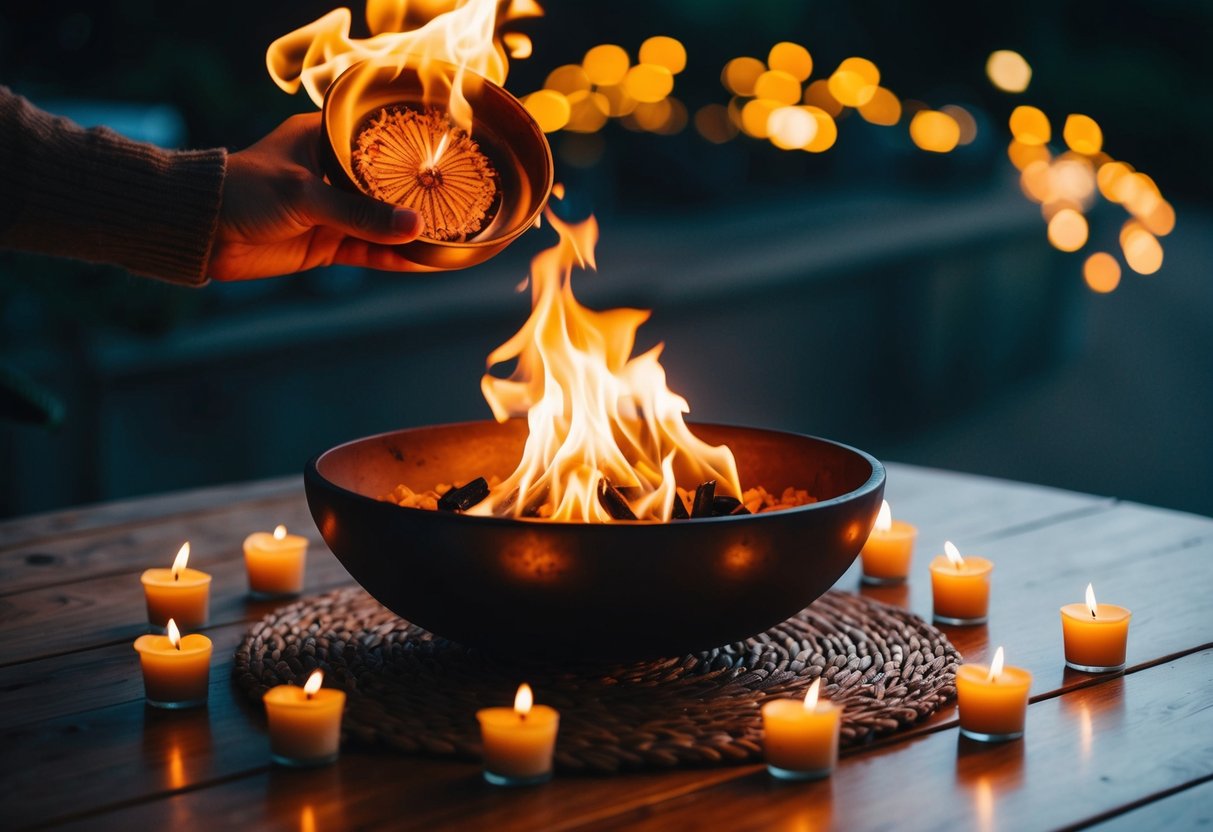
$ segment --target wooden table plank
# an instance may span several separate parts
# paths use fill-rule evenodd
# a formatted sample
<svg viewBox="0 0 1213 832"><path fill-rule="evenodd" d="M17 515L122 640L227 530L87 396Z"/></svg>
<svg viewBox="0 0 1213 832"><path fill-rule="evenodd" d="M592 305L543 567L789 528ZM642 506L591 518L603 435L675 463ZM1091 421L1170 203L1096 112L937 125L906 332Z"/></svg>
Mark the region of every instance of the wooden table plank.
<svg viewBox="0 0 1213 832"><path fill-rule="evenodd" d="M1036 673L1035 694L1042 695L1087 683L1090 677L1062 672L1057 606L1067 599L1065 586L1048 590L1062 595L1052 600L1042 586L1038 561L1014 559L1014 551L1047 552L1054 572L1063 574L1094 564L1113 585L1133 586L1134 597L1125 601L1141 610L1166 610L1166 614L1141 616L1131 639L1130 660L1142 664L1163 655L1159 650L1193 649L1211 640L1208 620L1199 606L1170 604L1176 592L1212 590L1208 571L1201 568L1213 554L1213 522L1186 515L1173 516L1126 503L1094 515L1073 518L1055 527L1042 527L994 542L1007 550L996 553L1000 563L999 586L1006 598L1040 596L1021 607L1010 603L996 604L990 628L954 628L964 649L984 651L989 632L1004 637L1014 660ZM108 710L43 723L38 734L8 733L0 736L20 775L30 777L20 791L31 811L64 812L64 797L79 772L56 767L64 749L76 749L85 758L100 744L106 747L104 758L121 775L122 789L106 793L115 799L143 800L164 791L170 759L147 762L144 742ZM259 772L265 765L265 757L246 753L248 745L265 745L259 721L249 722L248 714L235 700L230 686L213 690L208 744L192 744L206 759L188 761L190 788L206 783L192 779L192 772L219 778ZM395 778L378 781L383 799L388 802L399 786ZM936 729L948 726L954 716L947 708L930 725ZM114 707L127 709L127 720L137 724L138 701ZM53 761L39 758L39 748L57 748ZM1129 578L1143 574L1147 577L1134 584ZM1191 546L1201 532L1211 535Z"/></svg>
<svg viewBox="0 0 1213 832"><path fill-rule="evenodd" d="M191 541L190 566L210 572L217 563L243 558L242 541L252 531L268 531L281 522L293 532L310 537L314 545L323 545L300 490L263 500L232 503L207 510L174 514L151 523L95 529L13 547L0 554L0 597L15 595L26 591L73 584L93 578L127 574L138 584L138 574L149 567L169 567L183 541Z"/></svg>
<svg viewBox="0 0 1213 832"><path fill-rule="evenodd" d="M1206 651L1033 705L1029 710L1024 741L992 746L962 740L955 730L845 758L831 779L811 784L790 784L774 781L761 771L678 799L617 816L590 828L666 829L711 826L740 830L805 829L1041 829L1065 827L1125 806L1180 783L1213 776L1213 708L1208 707L1208 692L1213 682L1213 651Z"/></svg>
<svg viewBox="0 0 1213 832"><path fill-rule="evenodd" d="M1213 774L1207 780L1109 819L1093 827L1098 832L1139 832L1143 830L1158 830L1213 829Z"/></svg>
<svg viewBox="0 0 1213 832"><path fill-rule="evenodd" d="M170 517L196 512L205 513L237 503L272 503L275 499L296 497L302 488L300 475L203 488L167 494L134 498L15 518L0 521L0 553L16 547L34 544L43 539L61 539L67 536L103 529L112 532L122 527L160 522Z"/></svg>
<svg viewBox="0 0 1213 832"><path fill-rule="evenodd" d="M349 754L338 767L314 772L272 771L125 807L80 824L92 828L158 828L171 821L175 829L236 828L297 829L308 815L318 828L459 828L466 825L503 830L595 828L672 829L1050 828L1074 822L1099 811L1109 811L1172 785L1174 776L1195 780L1213 773L1213 748L1205 741L1213 725L1206 692L1213 679L1213 652L1205 652L1075 691L1031 706L1024 742L988 747L959 740L955 729L845 756L832 780L807 784L776 783L757 765L722 771L627 775L615 778L559 778L541 788L509 791L484 785L473 765L432 763L382 755ZM1165 755L1168 767L1155 764Z"/></svg>

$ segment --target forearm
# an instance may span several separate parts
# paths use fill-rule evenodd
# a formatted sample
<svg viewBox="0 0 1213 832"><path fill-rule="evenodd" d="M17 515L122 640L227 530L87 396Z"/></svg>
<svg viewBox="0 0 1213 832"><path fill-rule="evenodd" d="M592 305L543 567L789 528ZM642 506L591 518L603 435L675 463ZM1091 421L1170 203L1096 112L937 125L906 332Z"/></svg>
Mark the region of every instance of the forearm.
<svg viewBox="0 0 1213 832"><path fill-rule="evenodd" d="M0 86L0 246L119 265L137 273L195 286L205 282L208 260L218 221L226 163L224 149L172 152L129 140L105 128L85 130L67 120L49 115Z"/></svg>

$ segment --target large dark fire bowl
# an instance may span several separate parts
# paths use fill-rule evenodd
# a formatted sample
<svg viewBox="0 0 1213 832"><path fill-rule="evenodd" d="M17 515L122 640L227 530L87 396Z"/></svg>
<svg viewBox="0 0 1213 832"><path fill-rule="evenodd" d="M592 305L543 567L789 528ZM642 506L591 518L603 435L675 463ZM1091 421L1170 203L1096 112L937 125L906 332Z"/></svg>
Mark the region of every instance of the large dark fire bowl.
<svg viewBox="0 0 1213 832"><path fill-rule="evenodd" d="M465 645L542 655L632 660L705 649L747 637L791 616L827 590L847 569L864 543L880 506L886 477L882 464L866 453L824 439L759 429L710 425L693 426L703 440L732 447L745 484L780 491L788 485L809 489L818 503L780 512L656 523L582 524L470 516L402 507L376 499L402 483L416 489L495 474L505 478L517 464L527 434L526 422L479 422L404 430L352 441L325 452L305 466L305 486L311 512L326 542L355 579L377 599L405 619Z"/></svg>

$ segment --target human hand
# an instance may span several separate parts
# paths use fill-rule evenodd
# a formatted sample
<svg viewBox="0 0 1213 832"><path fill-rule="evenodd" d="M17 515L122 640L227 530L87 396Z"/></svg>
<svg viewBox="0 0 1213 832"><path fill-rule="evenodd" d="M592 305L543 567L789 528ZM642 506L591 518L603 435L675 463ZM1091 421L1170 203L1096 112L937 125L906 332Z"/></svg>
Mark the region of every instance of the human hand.
<svg viewBox="0 0 1213 832"><path fill-rule="evenodd" d="M405 258L394 246L414 240L421 231L421 219L415 212L333 187L323 181L318 156L321 128L321 113L292 116L256 144L229 156L218 223L207 274L217 280L231 281L282 275L333 264L359 266L391 271L432 271Z"/></svg>

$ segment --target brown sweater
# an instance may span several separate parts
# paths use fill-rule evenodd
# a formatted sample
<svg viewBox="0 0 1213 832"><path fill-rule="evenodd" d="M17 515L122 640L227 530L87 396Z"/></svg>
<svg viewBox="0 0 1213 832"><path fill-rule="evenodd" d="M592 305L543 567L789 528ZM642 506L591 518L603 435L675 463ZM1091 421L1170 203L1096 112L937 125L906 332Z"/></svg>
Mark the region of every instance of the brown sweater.
<svg viewBox="0 0 1213 832"><path fill-rule="evenodd" d="M217 224L226 164L225 149L172 152L129 140L106 128L83 129L70 121L44 112L0 86L0 247L57 255L119 265L135 273L189 285L205 284L208 259Z"/></svg>

